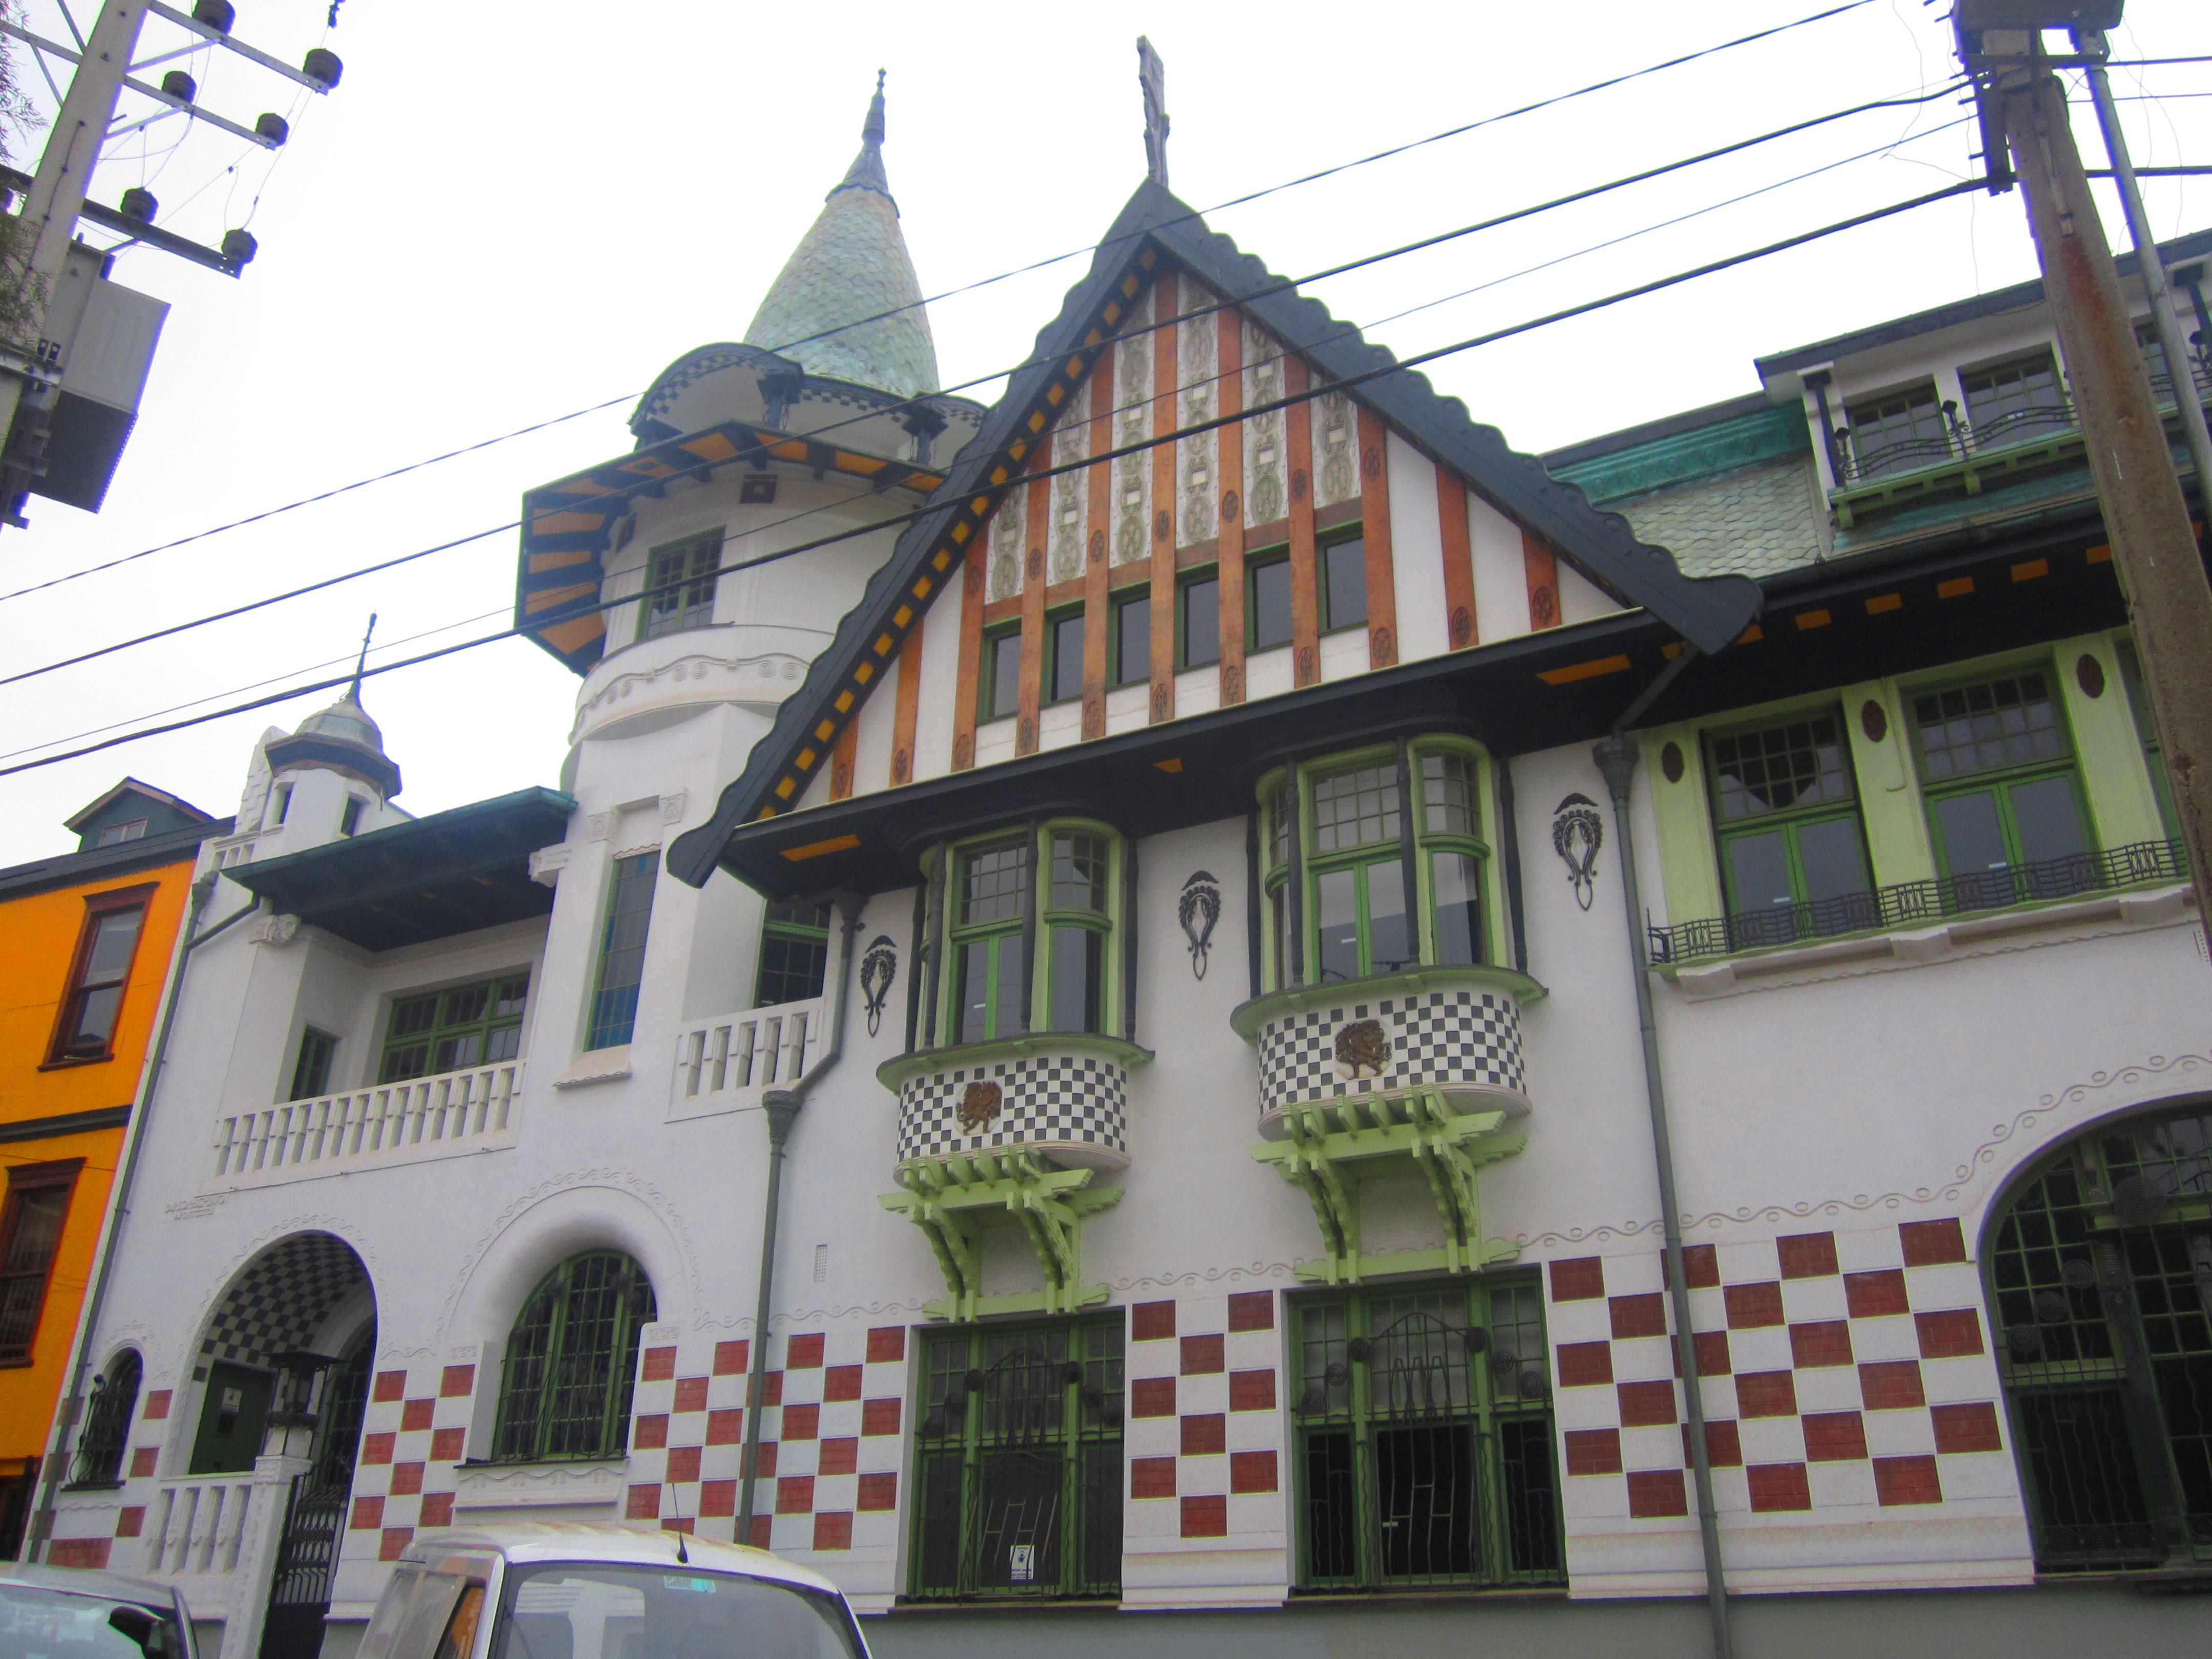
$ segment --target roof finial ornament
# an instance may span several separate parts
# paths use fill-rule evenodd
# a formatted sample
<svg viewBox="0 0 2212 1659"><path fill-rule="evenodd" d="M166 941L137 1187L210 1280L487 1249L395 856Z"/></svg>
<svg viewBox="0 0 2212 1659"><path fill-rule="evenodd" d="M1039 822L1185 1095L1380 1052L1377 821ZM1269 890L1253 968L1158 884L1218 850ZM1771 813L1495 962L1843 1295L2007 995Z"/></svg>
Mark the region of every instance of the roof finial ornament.
<svg viewBox="0 0 2212 1659"><path fill-rule="evenodd" d="M1137 42L1140 82L1145 104L1145 137L1148 175L1152 181L1164 187L1170 183L1165 146L1171 125L1164 101L1164 64L1146 37L1139 36Z"/></svg>
<svg viewBox="0 0 2212 1659"><path fill-rule="evenodd" d="M372 612L368 621L354 672L344 700L358 704L360 701L360 685L365 672L366 656L377 620L377 614Z"/></svg>
<svg viewBox="0 0 2212 1659"><path fill-rule="evenodd" d="M843 179L829 194L833 197L842 191L858 188L873 191L889 198L890 193L881 152L886 132L884 89L885 71L879 68L877 86L863 127L863 146Z"/></svg>

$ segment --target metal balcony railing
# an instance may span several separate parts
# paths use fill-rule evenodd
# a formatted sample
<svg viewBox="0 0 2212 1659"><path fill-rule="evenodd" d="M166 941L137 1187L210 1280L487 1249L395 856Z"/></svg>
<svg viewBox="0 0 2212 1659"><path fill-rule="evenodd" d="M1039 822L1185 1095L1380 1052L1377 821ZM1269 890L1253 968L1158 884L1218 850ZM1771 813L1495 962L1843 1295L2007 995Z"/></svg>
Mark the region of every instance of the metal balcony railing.
<svg viewBox="0 0 2212 1659"><path fill-rule="evenodd" d="M1673 965L1747 951L1813 943L1850 934L1910 927L2033 902L2050 901L2158 882L2187 881L2191 877L2179 841L2153 841L2033 863L1900 884L1824 900L1788 904L1649 929L1653 963Z"/></svg>

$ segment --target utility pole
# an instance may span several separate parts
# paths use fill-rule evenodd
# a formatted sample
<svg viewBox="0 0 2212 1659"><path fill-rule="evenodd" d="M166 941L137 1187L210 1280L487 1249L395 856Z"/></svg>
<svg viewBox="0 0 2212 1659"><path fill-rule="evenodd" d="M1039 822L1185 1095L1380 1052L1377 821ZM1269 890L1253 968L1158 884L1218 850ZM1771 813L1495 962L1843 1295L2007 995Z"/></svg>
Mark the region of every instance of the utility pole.
<svg viewBox="0 0 2212 1659"><path fill-rule="evenodd" d="M1991 178L2003 179L2007 154L2018 176L2110 543L2139 656L2202 920L2212 927L2212 595L2182 487L2069 123L2068 103L2039 34L2040 28L2104 29L2119 21L2119 0L1960 0L1954 15L1961 55L1973 76ZM2186 357L2168 356L2181 404L2196 397ZM2163 283L2154 244L2142 252L2145 285ZM2199 503L2206 501L2209 481L2199 463Z"/></svg>
<svg viewBox="0 0 2212 1659"><path fill-rule="evenodd" d="M0 440L13 432L19 405L27 401L33 416L4 458L11 487L16 476L34 476L42 460L47 429L45 416L59 387L59 364L47 360L41 336L54 283L59 279L144 21L149 0L103 0L75 74L64 95L23 206L22 226L31 246L19 280L26 300L24 337L40 357L28 374L0 376ZM21 523L13 486L0 506Z"/></svg>

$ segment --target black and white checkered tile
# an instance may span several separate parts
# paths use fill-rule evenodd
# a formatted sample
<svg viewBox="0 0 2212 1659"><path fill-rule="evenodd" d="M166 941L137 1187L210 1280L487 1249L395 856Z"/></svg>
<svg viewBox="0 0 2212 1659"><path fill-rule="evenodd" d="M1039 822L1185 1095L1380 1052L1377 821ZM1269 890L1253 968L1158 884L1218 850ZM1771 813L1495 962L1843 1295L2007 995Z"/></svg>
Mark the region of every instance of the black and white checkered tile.
<svg viewBox="0 0 2212 1659"><path fill-rule="evenodd" d="M347 1243L327 1233L303 1233L284 1239L264 1252L234 1279L210 1322L201 1348L202 1358L265 1365L270 1355L303 1349L338 1304L367 1276L359 1258Z"/></svg>
<svg viewBox="0 0 2212 1659"><path fill-rule="evenodd" d="M1127 1078L1120 1065L1095 1056L1068 1054L1034 1056L983 1064L912 1078L901 1087L898 1153L902 1160L1000 1149L1034 1144L1092 1144L1126 1155ZM969 1133L960 1123L959 1113L968 1086L977 1080L996 1083L1002 1092L997 1115Z"/></svg>
<svg viewBox="0 0 2212 1659"><path fill-rule="evenodd" d="M1260 1044L1261 1090L1263 1112L1290 1105L1394 1092L1420 1085L1486 1085L1523 1091L1525 1077L1517 1003L1509 995L1490 989L1437 990L1413 996L1328 1006L1282 1017L1262 1029ZM1380 1073L1354 1077L1335 1060L1335 1037L1341 1026L1370 1019L1377 1021L1389 1041L1390 1053Z"/></svg>

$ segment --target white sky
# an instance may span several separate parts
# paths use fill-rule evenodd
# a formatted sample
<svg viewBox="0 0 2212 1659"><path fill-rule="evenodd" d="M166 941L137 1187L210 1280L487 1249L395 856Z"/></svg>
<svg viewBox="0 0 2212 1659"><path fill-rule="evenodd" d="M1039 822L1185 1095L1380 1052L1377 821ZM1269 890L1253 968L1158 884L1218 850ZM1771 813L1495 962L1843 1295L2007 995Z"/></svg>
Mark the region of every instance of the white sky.
<svg viewBox="0 0 2212 1659"><path fill-rule="evenodd" d="M925 294L1087 245L1105 229L1144 172L1133 34L1147 31L1167 63L1173 186L1198 208L1820 9L1815 0L1747 0L1706 8L1237 5L1187 0L1101 33L1080 9L937 7L922 29L909 5L776 9L681 0L640 5L348 0L325 41L324 0L240 0L237 36L292 63L320 41L345 58L344 84L326 100L212 49L193 62L204 105L239 121L302 104L282 161L216 131L172 119L116 144L94 197L149 182L168 228L209 243L249 219L262 255L237 282L145 249L124 253L113 275L173 304L137 428L99 516L33 498L28 532L0 531L1 592L605 399L636 394L671 360L700 343L740 338L764 289L851 159L877 67L889 70L888 169ZM1939 86L1952 71L1944 7L1879 0L1843 17L1214 216L1211 222L1289 276L1854 103ZM2019 198L1976 195L1431 367L1432 380L1524 449L1543 449L1755 389L1753 358L2033 275ZM1369 336L1408 355L1930 189L1971 169L1971 124L1515 281L1512 273L1960 118L1950 100L1874 114L1313 288L1338 316L1364 324L1484 283L1486 290L1382 325ZM9 672L514 519L524 489L629 450L625 404L416 475L0 605L0 672ZM18 750L264 680L319 678L349 659L368 611L394 657L507 624L517 548L509 531L391 573L0 690L0 749ZM532 644L514 640L371 682L364 691L419 814L557 778L577 681ZM127 773L228 814L254 736L331 700L328 692L0 781L0 864L67 849L61 819ZM1073 261L931 307L942 375L953 385L1019 361L1081 267ZM2138 166L2212 161L2212 63L2118 72L2130 141ZM2123 57L2212 54L2212 9L2197 0L2137 0L2115 43ZM2160 236L2212 225L2212 179L2147 185ZM32 28L63 39L58 0L27 0ZM2075 122L2092 166L2103 164L2085 95ZM19 46L17 76L44 105L52 98ZM155 19L142 51L182 38ZM27 171L42 133L13 154Z"/></svg>

